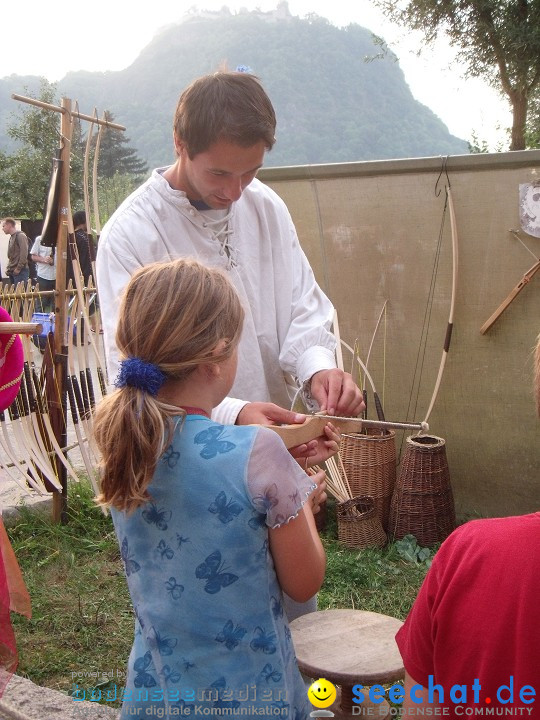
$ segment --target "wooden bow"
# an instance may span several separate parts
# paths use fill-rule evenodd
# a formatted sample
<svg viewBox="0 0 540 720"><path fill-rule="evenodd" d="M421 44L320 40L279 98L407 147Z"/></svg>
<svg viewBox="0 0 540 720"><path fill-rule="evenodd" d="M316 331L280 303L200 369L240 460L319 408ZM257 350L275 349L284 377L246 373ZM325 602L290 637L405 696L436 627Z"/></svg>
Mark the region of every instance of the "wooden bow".
<svg viewBox="0 0 540 720"><path fill-rule="evenodd" d="M530 269L526 271L521 279L515 287L511 291L505 299L484 324L480 330L480 334L485 334L508 307L516 297L532 279L538 270L540 270L540 258L537 257L519 237L516 231L510 230L509 232L524 245L525 248L535 257L536 261L534 265Z"/></svg>

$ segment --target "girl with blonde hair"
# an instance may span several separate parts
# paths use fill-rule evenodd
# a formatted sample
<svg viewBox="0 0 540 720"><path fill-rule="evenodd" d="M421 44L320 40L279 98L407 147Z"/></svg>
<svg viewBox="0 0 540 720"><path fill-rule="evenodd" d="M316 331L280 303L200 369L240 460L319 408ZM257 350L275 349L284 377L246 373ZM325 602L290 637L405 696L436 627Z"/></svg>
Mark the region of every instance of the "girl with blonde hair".
<svg viewBox="0 0 540 720"><path fill-rule="evenodd" d="M224 426L211 421L210 412L227 394L234 380L243 312L238 296L225 275L189 259L142 267L132 278L123 296L116 340L123 357L114 393L103 400L96 414L95 436L103 457L100 503L110 507L136 617L135 637L129 660L121 717L172 717L200 714L278 715L283 718L306 718L311 709L297 665L282 602L282 590L299 602L314 596L324 578L325 556L314 524L312 504L319 475L310 478L291 456L275 432L260 426ZM326 429L326 440L312 463L320 462L337 451L338 434L331 424Z"/></svg>

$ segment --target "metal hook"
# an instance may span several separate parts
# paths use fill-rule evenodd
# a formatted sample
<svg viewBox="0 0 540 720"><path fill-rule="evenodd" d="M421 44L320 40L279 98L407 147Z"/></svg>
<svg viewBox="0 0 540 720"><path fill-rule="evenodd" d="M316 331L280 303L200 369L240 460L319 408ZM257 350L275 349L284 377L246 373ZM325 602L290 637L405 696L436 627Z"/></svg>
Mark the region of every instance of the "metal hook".
<svg viewBox="0 0 540 720"><path fill-rule="evenodd" d="M441 188L439 187L439 183L444 172L446 179L446 188L450 188L450 182L447 170L447 162L449 157L448 155L442 159L442 164L440 172L435 185L435 197L439 197L441 193Z"/></svg>

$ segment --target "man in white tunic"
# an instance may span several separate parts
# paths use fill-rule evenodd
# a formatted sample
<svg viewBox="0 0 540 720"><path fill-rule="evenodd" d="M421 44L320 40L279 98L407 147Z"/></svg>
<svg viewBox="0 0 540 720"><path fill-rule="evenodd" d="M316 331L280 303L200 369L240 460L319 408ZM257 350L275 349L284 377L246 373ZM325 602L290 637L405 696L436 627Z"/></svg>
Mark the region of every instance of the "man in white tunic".
<svg viewBox="0 0 540 720"><path fill-rule="evenodd" d="M120 294L135 270L152 262L190 256L211 266L225 268L239 293L247 314L239 350L238 371L231 395L215 410L215 419L224 423L302 422L303 417L287 411L295 386L303 386L319 406L329 414L358 415L363 408L361 393L350 376L335 367L335 338L330 331L333 317L333 307L318 285L299 243L289 212L278 195L255 178L267 151L273 147L276 122L273 106L257 78L243 72L220 72L197 79L181 95L175 115L173 135L177 159L173 165L154 170L150 178L123 202L102 230L97 256L97 277L110 382L116 377L118 360L115 339Z"/></svg>
<svg viewBox="0 0 540 720"><path fill-rule="evenodd" d="M176 110L173 135L177 159L173 165L155 170L149 179L123 202L103 228L97 252L97 276L109 376L111 382L117 375L118 354L115 342L119 298L131 275L142 265L184 257L194 257L207 265L224 268L240 295L246 313L239 349L237 375L231 393L214 412L213 419L224 424L277 423L302 422L306 417L287 410L296 387L302 387L321 409L329 414L358 415L364 407L361 394L350 375L335 367L335 338L330 331L334 310L318 285L299 243L289 211L275 192L254 178L275 141L276 120L273 106L257 78L244 72L220 72L198 79L182 93ZM286 596L284 605L289 619L316 609L316 599L299 605ZM316 441L295 448L297 458L315 453Z"/></svg>

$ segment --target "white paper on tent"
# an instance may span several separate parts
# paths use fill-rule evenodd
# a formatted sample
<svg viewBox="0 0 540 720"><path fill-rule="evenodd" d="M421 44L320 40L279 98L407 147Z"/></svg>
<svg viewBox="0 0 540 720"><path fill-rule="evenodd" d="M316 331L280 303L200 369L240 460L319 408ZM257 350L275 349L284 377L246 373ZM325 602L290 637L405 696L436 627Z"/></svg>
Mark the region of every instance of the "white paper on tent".
<svg viewBox="0 0 540 720"><path fill-rule="evenodd" d="M525 183L519 185L519 195L520 219L521 229L525 232L535 237L540 237L540 183Z"/></svg>

